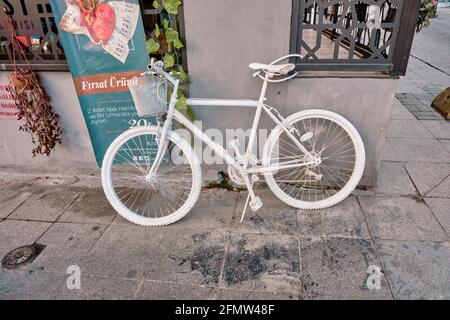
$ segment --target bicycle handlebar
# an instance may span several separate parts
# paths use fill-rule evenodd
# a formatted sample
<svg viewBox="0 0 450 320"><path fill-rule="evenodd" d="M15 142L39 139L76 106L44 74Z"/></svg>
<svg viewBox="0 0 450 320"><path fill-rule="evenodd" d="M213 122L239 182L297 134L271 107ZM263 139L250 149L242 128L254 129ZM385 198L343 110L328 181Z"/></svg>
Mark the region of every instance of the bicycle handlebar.
<svg viewBox="0 0 450 320"><path fill-rule="evenodd" d="M151 62L148 66L148 70L140 75L144 76L153 75L158 75L162 76L168 80L174 86L180 81L175 79L172 75L164 71L164 63L161 61L159 61L152 57Z"/></svg>

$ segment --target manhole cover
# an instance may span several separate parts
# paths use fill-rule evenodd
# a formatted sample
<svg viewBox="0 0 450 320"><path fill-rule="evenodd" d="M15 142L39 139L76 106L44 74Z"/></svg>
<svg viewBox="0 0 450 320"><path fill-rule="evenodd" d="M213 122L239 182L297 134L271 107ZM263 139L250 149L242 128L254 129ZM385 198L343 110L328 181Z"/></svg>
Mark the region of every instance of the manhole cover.
<svg viewBox="0 0 450 320"><path fill-rule="evenodd" d="M2 260L2 264L3 268L8 269L14 269L24 264L32 262L43 249L43 247L36 244L27 246L23 246L15 249L6 254Z"/></svg>

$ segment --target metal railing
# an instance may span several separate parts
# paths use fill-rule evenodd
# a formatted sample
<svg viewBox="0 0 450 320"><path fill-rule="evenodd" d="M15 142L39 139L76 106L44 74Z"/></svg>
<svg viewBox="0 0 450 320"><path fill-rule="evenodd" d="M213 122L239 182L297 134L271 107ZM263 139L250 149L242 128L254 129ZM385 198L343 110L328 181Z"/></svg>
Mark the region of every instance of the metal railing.
<svg viewBox="0 0 450 320"><path fill-rule="evenodd" d="M420 0L332 0L325 1L305 0L293 0L293 12L291 38L291 52L303 54L303 60L298 59L296 63L299 70L314 71L345 71L362 72L371 71L381 72L393 76L403 75L405 73L413 39L415 25L420 4Z"/></svg>

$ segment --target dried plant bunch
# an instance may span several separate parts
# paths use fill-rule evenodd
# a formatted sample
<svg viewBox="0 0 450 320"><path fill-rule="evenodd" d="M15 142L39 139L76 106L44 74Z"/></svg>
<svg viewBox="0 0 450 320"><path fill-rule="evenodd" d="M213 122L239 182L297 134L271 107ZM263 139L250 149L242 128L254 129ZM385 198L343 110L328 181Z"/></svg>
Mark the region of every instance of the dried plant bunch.
<svg viewBox="0 0 450 320"><path fill-rule="evenodd" d="M40 82L37 74L30 69L24 69L22 68L17 70L10 75L10 90L14 97L16 106L19 110L18 115L18 119L24 121L19 130L30 134L35 147L32 151L33 157L37 155L45 155L49 156L58 143L62 144L62 130L59 124L59 116L53 112L50 102L50 98L46 93Z"/></svg>

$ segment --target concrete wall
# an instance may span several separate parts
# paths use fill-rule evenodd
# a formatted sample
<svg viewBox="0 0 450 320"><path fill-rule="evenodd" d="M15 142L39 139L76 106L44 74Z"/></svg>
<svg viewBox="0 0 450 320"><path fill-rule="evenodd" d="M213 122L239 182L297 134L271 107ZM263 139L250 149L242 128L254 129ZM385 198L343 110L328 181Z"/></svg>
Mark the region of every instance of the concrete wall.
<svg viewBox="0 0 450 320"><path fill-rule="evenodd" d="M258 98L261 81L253 79L248 65L252 62L268 63L289 53L289 45L292 1L250 0L243 1L235 0L185 0L184 5L189 71L193 81L190 90L192 97L236 98ZM363 181L363 185L373 185L376 181L376 174L379 167L396 86L396 80L384 79L318 78L299 78L286 83L271 86L268 95L268 104L279 107L279 111L286 116L303 109L320 108L336 111L349 119L361 133L367 149L367 168ZM232 109L222 108L195 109L198 118L202 120L210 127L225 129L230 128L250 128L253 115L252 110ZM263 125L270 129L274 126L265 118Z"/></svg>
<svg viewBox="0 0 450 320"><path fill-rule="evenodd" d="M0 166L15 166L63 168L78 168L94 167L96 163L91 143L73 84L71 76L68 72L40 72L41 79L48 93L52 98L52 104L54 111L60 115L60 119L64 132L62 145L58 145L56 150L49 158L45 156L39 156L33 159L31 153L33 146L31 142L29 134L18 131L21 121L0 119ZM8 84L8 80L9 72L0 72L0 84Z"/></svg>

